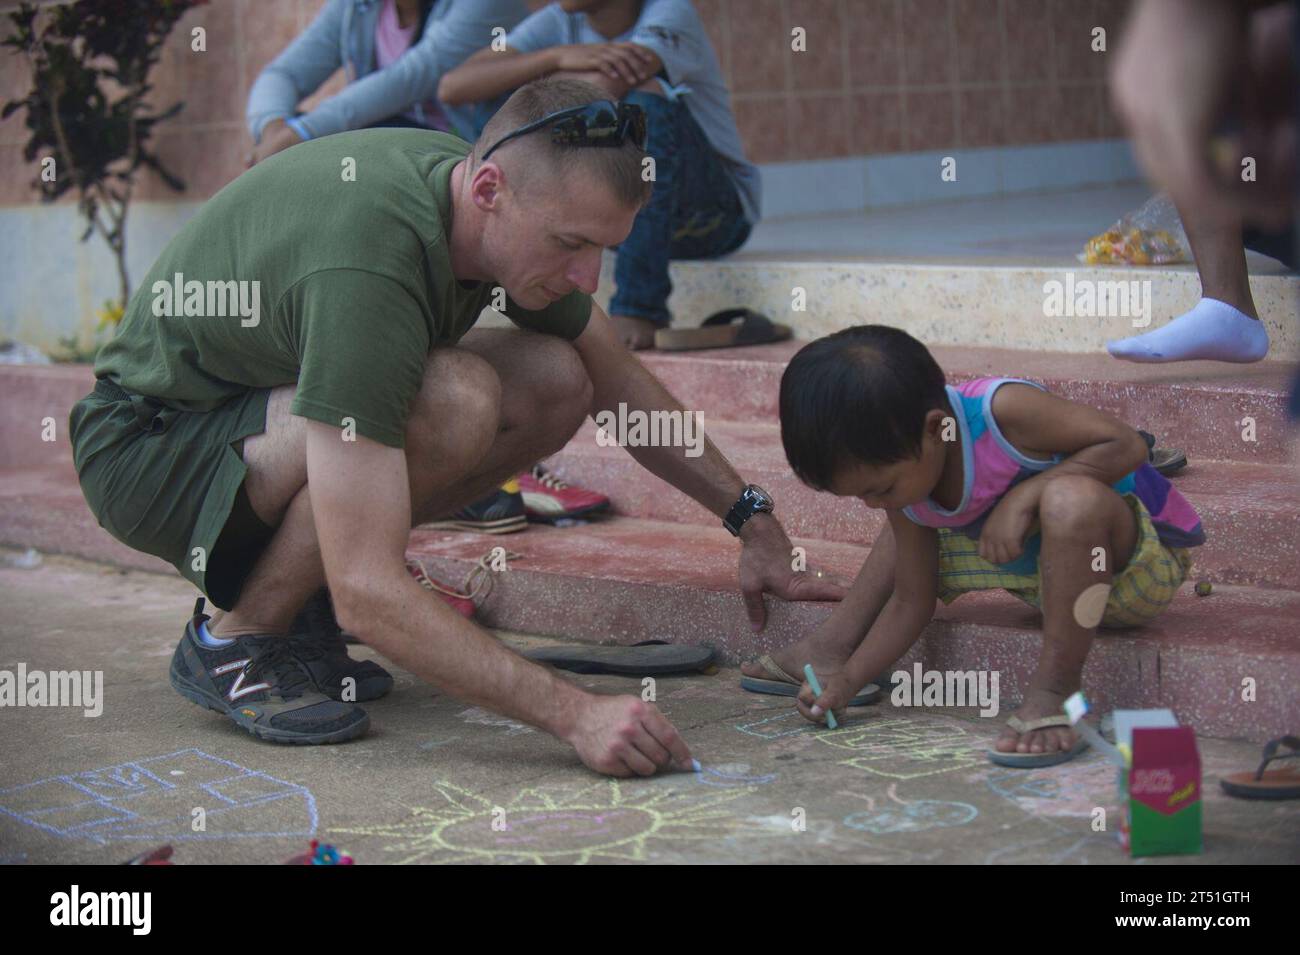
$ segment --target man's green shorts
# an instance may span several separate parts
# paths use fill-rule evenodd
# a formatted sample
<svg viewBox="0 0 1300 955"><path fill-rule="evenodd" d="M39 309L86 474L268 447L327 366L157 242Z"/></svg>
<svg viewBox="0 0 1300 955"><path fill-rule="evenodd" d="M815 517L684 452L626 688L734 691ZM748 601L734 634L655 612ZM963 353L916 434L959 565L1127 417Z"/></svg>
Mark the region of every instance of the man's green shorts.
<svg viewBox="0 0 1300 955"><path fill-rule="evenodd" d="M268 389L249 390L208 412L174 410L156 399L130 394L105 377L72 409L69 421L74 460L83 493L100 526L129 547L165 559L223 610L231 608L253 563L274 532L252 510L242 485L248 469L241 456L243 438L265 431Z"/></svg>

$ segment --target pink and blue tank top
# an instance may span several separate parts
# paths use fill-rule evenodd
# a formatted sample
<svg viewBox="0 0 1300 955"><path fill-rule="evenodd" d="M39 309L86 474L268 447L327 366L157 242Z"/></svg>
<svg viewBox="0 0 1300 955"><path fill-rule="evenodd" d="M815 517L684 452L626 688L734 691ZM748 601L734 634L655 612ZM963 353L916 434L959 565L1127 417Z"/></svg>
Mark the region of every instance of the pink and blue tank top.
<svg viewBox="0 0 1300 955"><path fill-rule="evenodd" d="M1045 390L1042 385L1021 379L984 377L946 388L961 437L963 458L963 493L958 507L950 512L931 500L905 508L903 513L913 522L927 527L948 528L977 540L990 511L1009 490L1021 482L1056 465L1066 456L1059 454L1048 460L1028 458L1011 445L999 428L991 408L994 392L1007 382L1023 383ZM1170 548L1187 548L1205 543L1201 520L1189 502L1147 462L1112 485L1119 494L1133 494L1146 506L1160 540ZM1042 541L1037 532L1026 541L1024 553L1011 564L1001 565L1007 572L1034 574Z"/></svg>

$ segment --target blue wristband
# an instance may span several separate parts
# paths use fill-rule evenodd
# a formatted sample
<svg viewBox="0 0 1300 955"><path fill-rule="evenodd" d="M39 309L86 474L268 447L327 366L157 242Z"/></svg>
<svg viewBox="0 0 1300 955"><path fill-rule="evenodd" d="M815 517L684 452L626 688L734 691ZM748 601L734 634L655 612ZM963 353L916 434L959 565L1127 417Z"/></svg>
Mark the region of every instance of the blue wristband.
<svg viewBox="0 0 1300 955"><path fill-rule="evenodd" d="M307 141L312 138L311 134L307 131L301 120L295 117L285 119L286 126L296 133L302 141Z"/></svg>

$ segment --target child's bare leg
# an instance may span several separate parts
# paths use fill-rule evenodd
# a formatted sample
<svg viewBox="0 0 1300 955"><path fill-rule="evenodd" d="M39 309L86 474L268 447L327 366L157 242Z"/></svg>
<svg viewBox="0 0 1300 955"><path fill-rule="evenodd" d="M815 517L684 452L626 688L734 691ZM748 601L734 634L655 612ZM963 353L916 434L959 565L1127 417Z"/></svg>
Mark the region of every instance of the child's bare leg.
<svg viewBox="0 0 1300 955"><path fill-rule="evenodd" d="M819 677L838 672L860 644L886 603L893 590L893 572L896 561L896 547L891 527L886 523L873 545L868 557L848 592L829 617L817 630L800 640L772 653L772 658L786 673L801 679L804 665L811 663ZM757 678L770 678L770 674L757 662L742 664L742 673Z"/></svg>
<svg viewBox="0 0 1300 955"><path fill-rule="evenodd" d="M1042 646L1038 665L1016 715L1026 722L1062 712L1064 699L1081 687L1082 671L1096 628L1078 621L1076 606L1080 594L1093 585L1110 583L1115 569L1125 567L1136 544L1138 528L1132 510L1113 489L1092 478L1065 474L1047 482L1038 507L1042 532L1041 571L1044 626ZM995 745L1002 752L1040 753L1071 749L1077 738L1069 728L1051 728L1021 735L1007 727ZM1094 548L1103 548L1105 555L1104 571L1094 571Z"/></svg>

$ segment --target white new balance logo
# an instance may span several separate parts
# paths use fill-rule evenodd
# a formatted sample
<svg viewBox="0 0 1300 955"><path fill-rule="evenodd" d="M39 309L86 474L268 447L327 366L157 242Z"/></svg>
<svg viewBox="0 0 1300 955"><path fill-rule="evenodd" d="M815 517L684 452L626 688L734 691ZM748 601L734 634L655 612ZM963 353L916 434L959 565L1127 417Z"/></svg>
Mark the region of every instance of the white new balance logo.
<svg viewBox="0 0 1300 955"><path fill-rule="evenodd" d="M240 672L238 676L228 691L227 696L232 702L246 695L270 688L270 684L263 682L244 686L246 672ZM251 657L229 662L214 668L211 672L212 677L217 677L238 670L243 670L251 661Z"/></svg>

